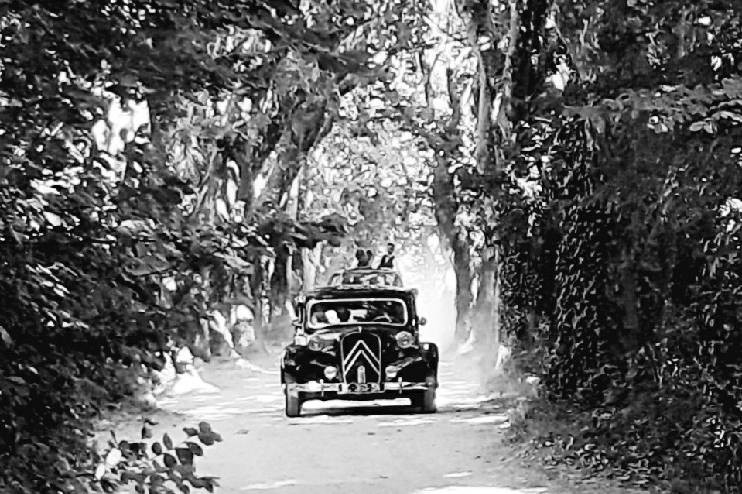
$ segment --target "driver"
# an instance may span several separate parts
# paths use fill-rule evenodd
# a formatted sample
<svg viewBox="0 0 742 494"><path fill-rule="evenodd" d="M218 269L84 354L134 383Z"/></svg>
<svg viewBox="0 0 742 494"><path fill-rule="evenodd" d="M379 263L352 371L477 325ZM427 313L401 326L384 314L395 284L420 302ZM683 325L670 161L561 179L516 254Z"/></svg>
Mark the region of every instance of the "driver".
<svg viewBox="0 0 742 494"><path fill-rule="evenodd" d="M392 303L390 310L391 317L393 322L397 324L402 324L405 319L405 307L398 303Z"/></svg>
<svg viewBox="0 0 742 494"><path fill-rule="evenodd" d="M389 308L388 306L389 302L386 302L382 304L375 303L370 305L367 320L374 322L392 322L392 321L388 313Z"/></svg>

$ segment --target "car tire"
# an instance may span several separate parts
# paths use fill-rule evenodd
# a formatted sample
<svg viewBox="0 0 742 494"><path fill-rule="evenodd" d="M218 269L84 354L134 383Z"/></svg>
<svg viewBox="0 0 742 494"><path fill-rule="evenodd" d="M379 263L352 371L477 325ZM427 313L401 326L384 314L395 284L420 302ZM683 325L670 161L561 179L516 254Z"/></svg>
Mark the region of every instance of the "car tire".
<svg viewBox="0 0 742 494"><path fill-rule="evenodd" d="M436 377L430 377L426 380L429 387L427 390L414 395L411 399L413 407L417 408L420 413L434 413L437 411L436 400Z"/></svg>
<svg viewBox="0 0 742 494"><path fill-rule="evenodd" d="M301 409L303 403L300 391L293 395L288 391L288 386L291 384L295 384L296 381L292 378L288 376L284 376L284 382L287 384L284 390L285 400L285 415L290 418L300 417L301 413Z"/></svg>

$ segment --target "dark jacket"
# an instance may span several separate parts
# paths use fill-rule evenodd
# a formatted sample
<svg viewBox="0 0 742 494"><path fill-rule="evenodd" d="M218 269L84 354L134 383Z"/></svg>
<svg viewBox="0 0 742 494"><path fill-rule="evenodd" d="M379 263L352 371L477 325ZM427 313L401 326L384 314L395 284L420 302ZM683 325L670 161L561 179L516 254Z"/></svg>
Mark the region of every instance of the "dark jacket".
<svg viewBox="0 0 742 494"><path fill-rule="evenodd" d="M395 255L384 255L381 259L380 263L378 267L381 268L393 268L394 266Z"/></svg>

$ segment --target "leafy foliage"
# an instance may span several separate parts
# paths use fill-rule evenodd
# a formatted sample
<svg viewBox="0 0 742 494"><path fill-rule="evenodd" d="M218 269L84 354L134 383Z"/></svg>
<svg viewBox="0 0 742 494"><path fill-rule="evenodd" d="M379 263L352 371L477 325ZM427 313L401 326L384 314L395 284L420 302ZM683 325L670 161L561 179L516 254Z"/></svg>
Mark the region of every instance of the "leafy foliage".
<svg viewBox="0 0 742 494"><path fill-rule="evenodd" d="M89 448L86 432L105 403L129 397L176 346L208 343L207 315L232 291L250 287L247 299L255 301L265 296L261 268L283 242L311 245L343 234L338 223L329 219L305 223L273 221L306 153L331 125L337 94L384 74L383 58L372 63L371 56L407 42L410 33L399 39L391 31L409 22L407 2L345 2L298 7L291 2L229 2L113 1L97 2L5 2L0 5L0 51L2 56L0 166L0 447L0 489L21 492L83 491L95 488L84 475L97 460ZM267 177L264 197L254 197L256 178ZM135 463L141 452L119 450Z"/></svg>
<svg viewBox="0 0 742 494"><path fill-rule="evenodd" d="M546 353L546 390L549 397L575 402L583 433L564 439L563 456L600 471L608 466L627 472L621 478L641 482L673 479L673 488L682 492L708 488L737 493L742 473L738 468L740 424L739 358L724 350L739 344L739 257L731 252L740 246L737 199L742 181L739 164L737 105L737 33L740 12L724 4L701 2L691 6L660 2L568 2L547 22L529 24L521 34L521 56L550 61L540 66L535 86L531 70L513 72L513 94L520 92L524 111L511 115L516 135L508 169L522 193L498 197L505 256L502 268L508 328L526 348L536 342L535 354ZM552 15L532 1L519 5L521 17ZM534 314L541 324L526 324ZM541 41L526 46L535 35Z"/></svg>
<svg viewBox="0 0 742 494"><path fill-rule="evenodd" d="M177 445L166 432L160 441L152 441L152 432L146 421L142 431L142 441L135 442L125 441L115 441L115 434L109 444L109 448L97 464L93 477L94 481L106 492L121 485L134 484L135 492L140 493L148 492L165 494L188 493L191 487L213 492L218 484L216 478L205 476L197 476L194 463L195 457L205 454L202 445L209 446L222 440L221 436L212 430L208 423L202 422L195 428L187 427L183 429L187 438Z"/></svg>
<svg viewBox="0 0 742 494"><path fill-rule="evenodd" d="M347 239L337 253L346 262L352 259L357 245L377 251L386 248L386 242L394 242L401 253L414 256L421 253L421 246L433 227L429 220L431 216L426 185L426 164L414 146L414 137L394 128L378 128L368 125L376 140L353 138L339 128L331 133L315 151L312 161L323 165L308 168L300 217L307 218L320 217L334 211L342 213L347 219Z"/></svg>

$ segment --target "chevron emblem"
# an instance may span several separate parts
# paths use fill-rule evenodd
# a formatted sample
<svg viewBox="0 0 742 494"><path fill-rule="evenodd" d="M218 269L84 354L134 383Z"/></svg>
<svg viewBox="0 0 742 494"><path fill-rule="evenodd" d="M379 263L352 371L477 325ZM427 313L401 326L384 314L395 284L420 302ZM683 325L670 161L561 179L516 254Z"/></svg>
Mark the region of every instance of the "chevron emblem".
<svg viewBox="0 0 742 494"><path fill-rule="evenodd" d="M364 341L358 340L351 350L345 357L343 364L345 369L350 369L358 361L362 363L365 361L377 374L381 374L381 364L379 360ZM365 367L361 366L358 370L359 383L360 381L361 373L365 382Z"/></svg>

